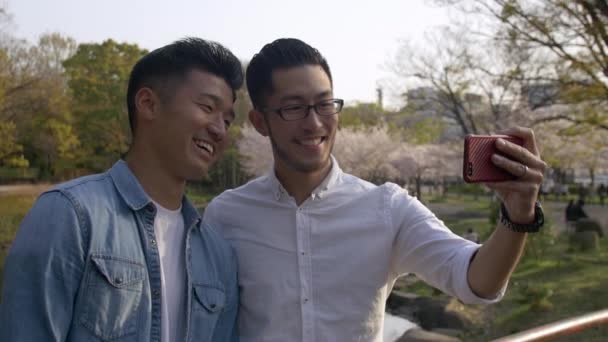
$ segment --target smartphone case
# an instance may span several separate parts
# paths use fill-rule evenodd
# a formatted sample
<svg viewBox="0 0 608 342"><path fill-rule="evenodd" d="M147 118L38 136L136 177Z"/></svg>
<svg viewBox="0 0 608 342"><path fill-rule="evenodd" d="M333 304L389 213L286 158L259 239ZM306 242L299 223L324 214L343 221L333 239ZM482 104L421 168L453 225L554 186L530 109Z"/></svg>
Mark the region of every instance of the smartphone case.
<svg viewBox="0 0 608 342"><path fill-rule="evenodd" d="M496 139L501 138L521 146L523 145L523 140L517 137L504 135L466 135L464 144L463 178L467 183L486 182L495 182L513 180L517 177L499 168L492 163L491 158L493 154L502 154L496 149L495 144Z"/></svg>

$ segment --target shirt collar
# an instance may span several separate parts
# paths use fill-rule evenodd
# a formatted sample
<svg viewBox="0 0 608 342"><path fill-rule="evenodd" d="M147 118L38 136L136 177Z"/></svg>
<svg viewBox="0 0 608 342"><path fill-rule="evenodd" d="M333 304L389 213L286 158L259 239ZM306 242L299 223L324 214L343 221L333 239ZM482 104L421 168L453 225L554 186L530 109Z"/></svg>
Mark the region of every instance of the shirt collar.
<svg viewBox="0 0 608 342"><path fill-rule="evenodd" d="M337 161L333 155L330 156L331 162L331 168L329 173L323 180L313 191L311 195L313 199L322 198L324 193L332 188L337 184L341 174L342 174L342 170L339 165ZM281 183L276 176L274 168L268 175L268 177L270 184L275 200L280 201L283 197L289 195Z"/></svg>
<svg viewBox="0 0 608 342"><path fill-rule="evenodd" d="M151 198L147 194L124 160L118 160L109 171L111 177L120 195L131 210L138 211L142 209L152 202ZM185 227L189 227L200 219L200 215L196 209L184 195L182 202L182 206L181 211L184 218Z"/></svg>
<svg viewBox="0 0 608 342"><path fill-rule="evenodd" d="M136 211L141 209L148 205L151 201L141 185L124 160L118 160L109 171L109 173L119 193L125 202L131 209Z"/></svg>

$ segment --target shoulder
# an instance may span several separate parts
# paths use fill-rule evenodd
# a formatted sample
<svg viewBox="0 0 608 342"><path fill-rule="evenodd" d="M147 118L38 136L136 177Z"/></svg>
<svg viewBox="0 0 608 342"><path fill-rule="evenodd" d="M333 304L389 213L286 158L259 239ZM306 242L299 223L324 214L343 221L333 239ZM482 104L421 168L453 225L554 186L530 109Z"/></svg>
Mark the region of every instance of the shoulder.
<svg viewBox="0 0 608 342"><path fill-rule="evenodd" d="M47 193L58 192L62 194L73 201L86 198L92 194L108 188L108 182L112 182L107 172L98 174L90 175L77 178L71 180L57 185L43 193L43 195Z"/></svg>
<svg viewBox="0 0 608 342"><path fill-rule="evenodd" d="M241 186L234 189L230 189L223 192L212 200L207 206L205 210L205 213L227 208L236 208L248 203L258 201L264 198L272 196L272 186L268 176L263 176L254 179Z"/></svg>

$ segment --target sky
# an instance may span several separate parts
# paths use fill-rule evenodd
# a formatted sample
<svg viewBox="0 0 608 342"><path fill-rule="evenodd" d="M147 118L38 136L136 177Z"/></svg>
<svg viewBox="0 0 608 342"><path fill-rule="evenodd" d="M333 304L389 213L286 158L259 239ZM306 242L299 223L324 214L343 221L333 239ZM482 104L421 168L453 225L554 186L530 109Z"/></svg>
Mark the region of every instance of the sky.
<svg viewBox="0 0 608 342"><path fill-rule="evenodd" d="M186 36L196 36L220 42L231 50L242 60L248 60L267 43L282 37L298 38L317 48L328 60L334 78L334 94L350 103L376 101L376 87L385 79L390 76L386 70L386 64L396 52L400 40L418 41L422 39L424 33L449 22L449 16L446 10L429 4L427 0L377 0L373 1L319 0L292 1L288 0L197 0L105 0L101 1L83 0L3 0L13 20L12 32L17 36L35 43L42 33L58 32L73 38L78 42L101 42L109 38L122 42L134 43L149 50L159 47ZM391 94L387 93L386 99L390 106Z"/></svg>

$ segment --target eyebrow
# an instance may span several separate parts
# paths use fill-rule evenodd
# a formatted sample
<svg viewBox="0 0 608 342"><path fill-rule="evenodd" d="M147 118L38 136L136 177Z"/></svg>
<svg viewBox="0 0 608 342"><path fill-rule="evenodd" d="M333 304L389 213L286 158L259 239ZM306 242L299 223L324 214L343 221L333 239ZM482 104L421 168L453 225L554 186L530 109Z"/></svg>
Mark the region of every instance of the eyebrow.
<svg viewBox="0 0 608 342"><path fill-rule="evenodd" d="M215 106L219 107L221 106L219 105L223 103L222 98L214 94L202 92L195 96L195 100L200 100L204 98L208 98L212 100L213 101ZM234 120L236 118L236 114L233 108L225 112Z"/></svg>
<svg viewBox="0 0 608 342"><path fill-rule="evenodd" d="M302 96L298 95L287 95L281 98L280 97L280 102L283 102L291 100L302 100L306 99ZM314 98L317 99L322 98L333 94L331 90L327 90L327 91L322 92L315 95Z"/></svg>
<svg viewBox="0 0 608 342"><path fill-rule="evenodd" d="M220 104L223 102L221 98L215 94L207 93L202 92L202 93L197 94L195 97L196 100L201 100L199 99L207 98L211 99L214 103L216 105Z"/></svg>

